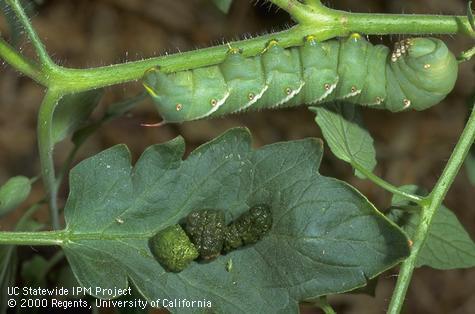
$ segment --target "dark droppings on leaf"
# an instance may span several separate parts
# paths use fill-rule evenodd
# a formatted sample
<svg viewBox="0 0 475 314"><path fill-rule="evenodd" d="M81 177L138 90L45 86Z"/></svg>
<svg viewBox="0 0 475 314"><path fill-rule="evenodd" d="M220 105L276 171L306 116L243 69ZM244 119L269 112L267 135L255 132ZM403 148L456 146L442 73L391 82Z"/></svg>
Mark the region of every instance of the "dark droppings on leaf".
<svg viewBox="0 0 475 314"><path fill-rule="evenodd" d="M242 214L241 216L228 226L225 235L224 251L228 252L238 248L244 245L255 244L260 240L268 233L272 226L272 214L270 206L263 204L253 206L249 211Z"/></svg>
<svg viewBox="0 0 475 314"><path fill-rule="evenodd" d="M207 260L213 259L220 255L224 241L224 231L226 227L225 223L224 212L220 210L210 209L192 211L187 217L185 229L187 233L196 247L202 259Z"/></svg>
<svg viewBox="0 0 475 314"><path fill-rule="evenodd" d="M270 206L263 204L259 204L244 213L233 222L226 226L223 210L209 209L196 210L192 212L187 216L183 227L178 224L168 227L158 232L155 236L150 239L150 247L153 254L157 260L166 270L174 272L179 272L185 269L191 262L199 257L206 262L216 258L222 253L227 253L243 246L257 243L260 240L268 233L272 226L272 215ZM231 267L228 262L226 268L229 272Z"/></svg>

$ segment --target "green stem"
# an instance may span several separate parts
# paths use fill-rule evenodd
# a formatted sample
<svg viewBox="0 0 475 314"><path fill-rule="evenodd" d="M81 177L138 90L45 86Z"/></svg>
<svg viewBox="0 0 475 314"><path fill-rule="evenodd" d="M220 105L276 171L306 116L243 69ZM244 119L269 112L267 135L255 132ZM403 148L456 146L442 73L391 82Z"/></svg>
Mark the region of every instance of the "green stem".
<svg viewBox="0 0 475 314"><path fill-rule="evenodd" d="M336 313L329 303L326 296L321 296L315 304L326 314L336 314Z"/></svg>
<svg viewBox="0 0 475 314"><path fill-rule="evenodd" d="M354 161L352 161L351 164L353 168L357 170L361 173L368 179L382 188L392 193L393 194L398 195L405 198L410 200L418 204L420 204L425 200L421 197L402 190L395 186L389 183L378 176L377 176L367 169L361 165Z"/></svg>
<svg viewBox="0 0 475 314"><path fill-rule="evenodd" d="M191 51L149 59L102 67L86 69L79 69L61 68L57 71L51 74L51 81L55 81L59 83L61 89L67 91L68 93L77 92L108 86L141 79L145 71L158 65L162 71L171 72L190 69L219 63L223 61L230 46L241 49L245 56L252 56L262 52L268 42L272 39L278 40L281 45L285 47L300 45L304 37L309 34L309 30L303 31L298 25L288 30L237 42Z"/></svg>
<svg viewBox="0 0 475 314"><path fill-rule="evenodd" d="M52 61L38 35L34 29L28 17L22 7L19 0L6 0L10 6L17 16L20 22L24 28L36 51L42 67L48 69L52 69L56 68L56 64Z"/></svg>
<svg viewBox="0 0 475 314"><path fill-rule="evenodd" d="M475 46L470 49L466 51L465 51L458 57L459 63L462 63L471 60L471 59L475 54Z"/></svg>
<svg viewBox="0 0 475 314"><path fill-rule="evenodd" d="M303 4L295 0L272 0L274 4L290 12L301 23L286 31L270 34L243 41L231 42L230 45L243 50L245 56L251 56L260 53L264 48L269 40L276 39L284 47L300 45L304 37L308 35L313 35L319 40L323 40L337 36L346 36L352 32L358 32L366 34L430 34L434 33L445 34L466 34L475 38L475 32L472 28L466 16L415 15L375 14L351 13L329 9L315 1L310 4ZM47 86L53 86L65 93L73 93L122 83L140 79L145 71L150 68L159 65L163 71L170 72L217 64L222 62L229 48L228 44L193 51L110 66L87 69L73 69L52 65L47 74L48 79ZM18 0L9 0L20 15L31 38L40 55L44 57L44 62L49 62L46 52L38 38L18 4ZM11 64L16 67L15 63Z"/></svg>
<svg viewBox="0 0 475 314"><path fill-rule="evenodd" d="M294 19L300 23L303 23L306 19L307 12L309 9L309 7L296 0L269 0L277 6L289 13ZM318 8L318 6L314 6L314 8Z"/></svg>
<svg viewBox="0 0 475 314"><path fill-rule="evenodd" d="M65 241L65 231L43 231L41 232L0 232L0 245L62 245Z"/></svg>
<svg viewBox="0 0 475 314"><path fill-rule="evenodd" d="M145 71L151 67L158 66L165 72L172 72L217 64L223 61L230 46L243 50L245 57L259 54L271 39L276 39L284 47L301 45L304 37L313 34L317 39L322 40L337 36L346 36L352 32L360 32L366 34L425 34L432 33L449 34L462 33L475 37L475 32L471 30L467 17L423 15L364 14L351 13L326 9L322 12L311 9L306 10L307 21L288 30L228 44L182 53L117 65L87 69L78 69L60 68L52 74L51 80L60 83L62 89L72 93L126 82L140 79Z"/></svg>
<svg viewBox="0 0 475 314"><path fill-rule="evenodd" d="M321 0L306 0L304 1L307 5L318 8L320 5L321 7Z"/></svg>
<svg viewBox="0 0 475 314"><path fill-rule="evenodd" d="M52 227L56 230L60 228L59 221L59 217L57 203L57 190L53 157L54 143L52 132L54 111L57 104L62 95L59 91L49 89L44 98L39 111L37 124L38 132L38 143L42 174L43 181L49 196L49 201Z"/></svg>
<svg viewBox="0 0 475 314"><path fill-rule="evenodd" d="M343 26L347 31L343 34L347 35L353 32L375 35L400 34L422 35L425 34L463 34L475 38L475 31L472 29L466 16L427 15L405 14L398 15L388 14L346 13L348 12L343 12L340 17Z"/></svg>
<svg viewBox="0 0 475 314"><path fill-rule="evenodd" d="M415 234L410 256L405 261L402 265L389 308L388 314L396 314L400 312L402 307L416 262L418 255L422 248L427 237L435 213L442 203L446 195L465 159L471 147L475 140L475 110L472 110L470 117L464 130L442 174L431 193L425 201L422 211L422 216Z"/></svg>
<svg viewBox="0 0 475 314"><path fill-rule="evenodd" d="M17 70L27 76L31 78L41 84L45 85L47 82L37 64L25 58L19 53L2 38L0 38L0 57L6 62L12 66Z"/></svg>

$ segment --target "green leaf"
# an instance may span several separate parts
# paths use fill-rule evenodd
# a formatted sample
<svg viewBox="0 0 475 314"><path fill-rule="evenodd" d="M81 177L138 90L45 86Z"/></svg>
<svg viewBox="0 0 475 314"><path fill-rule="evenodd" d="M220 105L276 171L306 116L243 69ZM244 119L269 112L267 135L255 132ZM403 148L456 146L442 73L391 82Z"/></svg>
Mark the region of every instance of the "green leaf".
<svg viewBox="0 0 475 314"><path fill-rule="evenodd" d="M233 1L234 0L213 0L214 4L224 13L228 13Z"/></svg>
<svg viewBox="0 0 475 314"><path fill-rule="evenodd" d="M358 106L342 102L335 102L316 107L310 107L309 109L317 114L315 121L320 127L324 137L331 150L338 158L351 164L356 163L365 168L371 172L376 165L375 151L372 137L364 126ZM355 174L361 178L366 178L362 174L355 170Z"/></svg>
<svg viewBox="0 0 475 314"><path fill-rule="evenodd" d="M416 263L416 267L427 266L437 269L448 269L467 268L475 266L475 244L466 231L453 212L444 206L441 206L436 212L431 225L428 236L424 245L420 252ZM399 225L406 231L411 239L414 235L420 219L420 212L403 210L396 208L392 208L388 217ZM393 205L404 208L408 203L398 198L393 198ZM413 193L419 190L417 186L405 186L401 188L409 192Z"/></svg>
<svg viewBox="0 0 475 314"><path fill-rule="evenodd" d="M29 178L22 176L18 176L10 178L6 183L0 186L0 216L4 215L8 213L18 207L21 203L25 201L29 195L31 190L31 183Z"/></svg>
<svg viewBox="0 0 475 314"><path fill-rule="evenodd" d="M298 313L298 301L323 295L348 291L365 285L367 280L402 261L409 253L407 239L403 232L374 208L363 195L344 182L321 176L318 172L322 154L322 142L316 139L279 143L252 150L248 130L234 129L193 151L184 162L181 158L185 149L182 138L149 147L132 168L129 152L124 145L116 146L80 163L70 172L70 193L65 209L67 240L63 246L69 262L80 284L86 287L125 288L130 280L147 300L182 298L211 301L214 311L221 313L249 312L268 313ZM203 208L225 209L228 223L256 204L262 203L272 206L273 227L262 240L255 244L219 257L208 263L193 262L183 272L173 273L165 271L150 252L148 240L159 231L180 221L193 210ZM230 258L233 262L232 271L227 271ZM186 309L175 308L176 313Z"/></svg>
<svg viewBox="0 0 475 314"><path fill-rule="evenodd" d="M62 98L57 105L54 112L53 118L52 135L54 143L60 142L79 128L82 127L102 97L103 91L102 89L98 89L75 94L67 95Z"/></svg>

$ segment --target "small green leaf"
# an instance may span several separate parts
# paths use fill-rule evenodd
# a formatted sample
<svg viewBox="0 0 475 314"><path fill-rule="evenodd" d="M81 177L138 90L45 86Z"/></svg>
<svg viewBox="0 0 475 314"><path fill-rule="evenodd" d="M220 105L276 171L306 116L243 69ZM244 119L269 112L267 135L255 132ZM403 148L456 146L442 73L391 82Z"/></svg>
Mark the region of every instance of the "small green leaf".
<svg viewBox="0 0 475 314"><path fill-rule="evenodd" d="M252 151L248 130L234 129L195 150L185 161L181 159L185 148L182 138L148 148L132 168L127 147L118 145L80 163L70 172L70 192L65 209L66 231L67 237L63 247L72 269L81 285L88 287L125 288L131 281L147 300L183 298L210 301L214 312L223 313L247 312L270 313L298 313L298 301L323 295L348 291L365 285L367 280L394 266L407 257L409 253L407 238L400 229L374 208L363 195L344 182L321 176L318 172L322 154L322 141L312 139L274 144ZM208 263L194 261L180 273L167 272L155 259L148 244L150 238L159 231L180 222L193 210L204 208L219 208L225 211L228 224L257 203L270 205L273 221L271 230L256 243L220 256ZM94 293L96 297L109 298L115 295ZM232 259L232 271L227 271L227 264ZM194 313L204 310L195 308Z"/></svg>
<svg viewBox="0 0 475 314"><path fill-rule="evenodd" d="M26 200L30 193L31 189L31 183L29 178L22 176L17 176L11 178L4 184L0 188L0 216L4 215L16 208L23 202Z"/></svg>
<svg viewBox="0 0 475 314"><path fill-rule="evenodd" d="M213 0L214 4L224 13L228 13L233 1L234 0Z"/></svg>
<svg viewBox="0 0 475 314"><path fill-rule="evenodd" d="M53 120L52 135L54 143L60 142L79 128L82 127L98 103L101 98L103 93L103 89L98 89L80 93L68 95L65 96L60 100L55 109Z"/></svg>
<svg viewBox="0 0 475 314"><path fill-rule="evenodd" d="M342 102L335 102L321 106L308 108L317 114L315 121L320 127L324 137L332 152L340 159L349 163L356 163L365 168L369 171L373 170L376 164L375 151L372 137L364 126L358 106ZM361 178L365 177L355 169L355 174Z"/></svg>
<svg viewBox="0 0 475 314"><path fill-rule="evenodd" d="M437 269L448 269L467 268L475 266L475 244L466 231L453 212L444 206L441 206L435 214L425 244L420 252L416 263L416 267L427 266ZM415 211L407 211L396 208L392 208L390 212L389 217L404 229L411 238L413 237L420 220L420 213ZM403 208L409 203L397 198L393 198L392 205ZM401 189L413 193L421 190L417 186L405 186Z"/></svg>

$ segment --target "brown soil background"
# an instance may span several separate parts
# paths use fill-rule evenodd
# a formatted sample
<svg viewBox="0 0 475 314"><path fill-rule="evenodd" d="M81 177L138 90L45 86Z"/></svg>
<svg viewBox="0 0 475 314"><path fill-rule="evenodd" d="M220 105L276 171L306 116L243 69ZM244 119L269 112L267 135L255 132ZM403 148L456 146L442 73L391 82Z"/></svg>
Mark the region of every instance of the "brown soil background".
<svg viewBox="0 0 475 314"><path fill-rule="evenodd" d="M236 0L227 17L205 0L44 0L33 17L33 22L53 58L63 65L80 68L98 66L209 46L224 41L281 29L292 23L287 14L260 2ZM392 114L384 111L364 110L364 119L375 140L378 162L376 173L396 185L415 183L430 190L441 172L462 130L467 114L466 101L475 90L474 61L463 64L456 88L443 103L427 111ZM136 159L148 145L169 140L179 135L186 139L188 152L232 127L245 125L253 132L255 147L280 141L322 136L312 114L304 108L259 112L156 128L139 127L142 122L158 121L158 115L148 99L126 116L107 124L87 142L78 155L76 162L118 143L127 143ZM40 171L36 143L36 115L44 90L29 79L20 76L8 66L2 65L0 69L0 183L14 175L36 176ZM416 271L407 299L405 313L475 313L475 269L444 271L421 268ZM422 0L416 1L335 0L329 1L334 8L360 12L369 12L465 14L466 1ZM377 288L375 298L363 295L335 296L329 299L339 313L385 313L396 278L395 271L383 274ZM320 173L344 180L355 186L382 210L388 206L390 195L369 182L358 180L352 174L350 167L335 158L327 147ZM444 203L455 212L470 234L475 239L475 190L462 170ZM95 113L97 117L112 102L134 95L140 88L140 84L134 83L109 88ZM472 46L474 41L458 36L443 37L454 52L459 52ZM55 156L58 166L64 161L71 143L63 143L57 148ZM0 229L9 229L21 212L15 212L0 221ZM41 184L36 183L30 201L40 199L43 192ZM3 15L0 19L0 32L8 38L8 29ZM376 42L396 40L402 37L392 35L392 38L372 38ZM320 313L309 306L302 306L304 313ZM23 255L27 256L35 252L31 247L21 249ZM67 185L61 189L61 204L67 196ZM28 43L24 42L21 49L31 54ZM37 218L44 221L47 217L46 211Z"/></svg>

